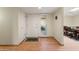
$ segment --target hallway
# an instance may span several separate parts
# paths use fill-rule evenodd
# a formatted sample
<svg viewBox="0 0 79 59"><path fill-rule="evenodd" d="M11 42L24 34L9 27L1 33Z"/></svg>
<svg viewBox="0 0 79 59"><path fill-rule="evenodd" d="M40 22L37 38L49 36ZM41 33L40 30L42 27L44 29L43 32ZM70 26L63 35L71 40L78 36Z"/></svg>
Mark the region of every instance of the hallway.
<svg viewBox="0 0 79 59"><path fill-rule="evenodd" d="M39 38L39 42L34 41L36 42L27 42L25 41L20 44L21 45L15 46L6 46L8 45L4 46L0 46L0 50L7 51L56 51L63 50L63 46L59 45L59 43L53 38Z"/></svg>
<svg viewBox="0 0 79 59"><path fill-rule="evenodd" d="M43 7L40 9L37 7L22 7L12 8L14 7L10 8L11 7L7 8L1 8L0 11L0 17L1 15L0 22L0 43L1 47L0 45L0 50L12 51L16 50L14 51L21 51L19 50L24 51L24 50L27 51L49 51L62 50L63 47L61 45L64 45L63 38L63 21L64 17L63 13L64 15L63 9L64 11L63 7ZM35 42L21 42L25 39L27 38L25 37L54 37L57 39L55 40L52 38L39 38L39 41ZM61 44L60 46L57 42L57 41Z"/></svg>

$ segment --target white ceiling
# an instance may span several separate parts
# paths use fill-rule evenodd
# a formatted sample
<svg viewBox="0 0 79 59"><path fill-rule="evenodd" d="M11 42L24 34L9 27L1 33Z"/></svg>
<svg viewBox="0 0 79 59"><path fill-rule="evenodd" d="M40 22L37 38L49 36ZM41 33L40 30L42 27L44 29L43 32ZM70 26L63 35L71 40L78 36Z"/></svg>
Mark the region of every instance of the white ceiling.
<svg viewBox="0 0 79 59"><path fill-rule="evenodd" d="M64 14L70 16L75 16L79 15L79 10L74 12L70 12L70 10L71 10L76 7L65 7L64 10Z"/></svg>
<svg viewBox="0 0 79 59"><path fill-rule="evenodd" d="M27 13L28 14L35 14L39 13L37 14L42 13L52 13L58 9L58 7L43 7L40 9L37 7L22 7L21 9Z"/></svg>

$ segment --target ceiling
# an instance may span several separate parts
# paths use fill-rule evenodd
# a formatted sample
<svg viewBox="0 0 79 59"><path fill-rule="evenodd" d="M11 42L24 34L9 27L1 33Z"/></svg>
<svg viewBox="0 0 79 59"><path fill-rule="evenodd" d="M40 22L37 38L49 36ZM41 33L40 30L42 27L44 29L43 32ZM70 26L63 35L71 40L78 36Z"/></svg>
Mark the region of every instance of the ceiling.
<svg viewBox="0 0 79 59"><path fill-rule="evenodd" d="M38 7L22 7L21 9L28 14L37 14L44 13L42 14L47 13L51 13L55 12L58 8L59 7L43 7L39 9Z"/></svg>
<svg viewBox="0 0 79 59"><path fill-rule="evenodd" d="M68 16L75 16L79 15L79 10L74 12L70 12L70 10L71 10L76 7L65 7L64 10L64 14Z"/></svg>

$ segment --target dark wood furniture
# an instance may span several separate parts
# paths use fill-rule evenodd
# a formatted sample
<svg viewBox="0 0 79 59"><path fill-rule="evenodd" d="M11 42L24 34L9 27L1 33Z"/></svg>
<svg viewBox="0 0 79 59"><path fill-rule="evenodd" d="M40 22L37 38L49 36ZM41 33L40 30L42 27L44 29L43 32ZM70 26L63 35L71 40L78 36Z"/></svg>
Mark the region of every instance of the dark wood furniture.
<svg viewBox="0 0 79 59"><path fill-rule="evenodd" d="M70 37L71 38L75 38L73 39L79 40L79 27L78 26L76 27L77 26L74 27L70 26L72 27L64 26L64 35Z"/></svg>

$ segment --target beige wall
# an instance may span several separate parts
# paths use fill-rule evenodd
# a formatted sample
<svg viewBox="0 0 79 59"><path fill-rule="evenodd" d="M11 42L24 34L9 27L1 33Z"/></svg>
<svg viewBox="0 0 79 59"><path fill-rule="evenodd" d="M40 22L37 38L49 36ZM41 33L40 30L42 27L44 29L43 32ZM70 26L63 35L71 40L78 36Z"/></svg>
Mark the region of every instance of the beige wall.
<svg viewBox="0 0 79 59"><path fill-rule="evenodd" d="M79 16L65 16L64 19L64 25L67 26L79 26Z"/></svg>
<svg viewBox="0 0 79 59"><path fill-rule="evenodd" d="M64 16L64 12L63 8L59 8L53 15L53 26L52 26L54 29L53 28L54 36L57 40L58 42L59 40L60 44L64 44L63 33L63 24ZM58 16L58 19L56 20L55 21L55 16Z"/></svg>
<svg viewBox="0 0 79 59"><path fill-rule="evenodd" d="M73 17L71 16L64 16L64 26L72 26L73 24Z"/></svg>
<svg viewBox="0 0 79 59"><path fill-rule="evenodd" d="M74 16L71 18L73 18L71 22L73 22L72 26L79 26L79 16Z"/></svg>
<svg viewBox="0 0 79 59"><path fill-rule="evenodd" d="M12 21L11 17L12 17L11 13L11 9L9 8L2 8L1 6L0 11L0 44L8 44L12 43L12 39L11 41L12 37L12 29L11 26L12 28L11 24L12 26Z"/></svg>
<svg viewBox="0 0 79 59"><path fill-rule="evenodd" d="M24 39L25 29L24 27L25 21L24 13L22 11L21 12L19 8L10 8L12 7L8 8L9 7L5 8L2 8L1 6L0 11L0 45L5 45L14 44L18 44Z"/></svg>

